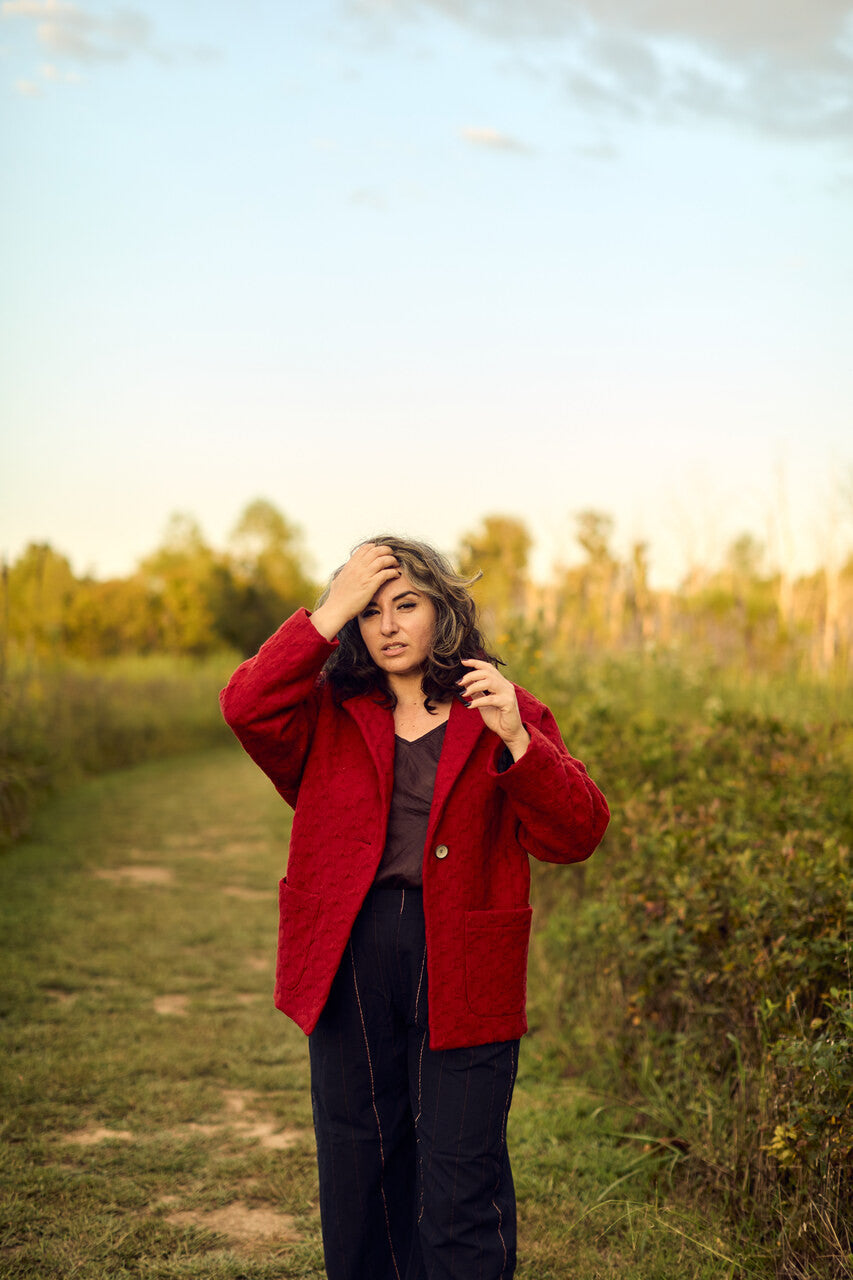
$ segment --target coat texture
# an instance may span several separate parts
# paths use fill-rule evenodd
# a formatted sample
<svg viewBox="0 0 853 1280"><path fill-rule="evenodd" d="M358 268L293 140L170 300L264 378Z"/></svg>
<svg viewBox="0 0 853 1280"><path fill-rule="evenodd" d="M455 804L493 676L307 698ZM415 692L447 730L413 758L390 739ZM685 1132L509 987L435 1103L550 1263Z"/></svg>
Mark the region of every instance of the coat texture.
<svg viewBox="0 0 853 1280"><path fill-rule="evenodd" d="M504 746L475 709L453 702L438 768L424 852L423 897L427 943L430 1042L433 1049L456 1048L518 1038L526 1031L526 969L531 919L529 854L547 862L566 863L587 859L601 839L609 818L606 802L580 762L569 756L550 710L526 691L516 686L520 713L531 740L527 752L502 773L497 766ZM243 746L295 811L286 874L279 886L280 914L275 1004L309 1034L323 1009L358 912L371 886L382 855L393 782L394 716L371 695L358 695L336 706L320 670L335 647L317 632L306 609L298 611L234 674L221 696L223 715Z"/></svg>

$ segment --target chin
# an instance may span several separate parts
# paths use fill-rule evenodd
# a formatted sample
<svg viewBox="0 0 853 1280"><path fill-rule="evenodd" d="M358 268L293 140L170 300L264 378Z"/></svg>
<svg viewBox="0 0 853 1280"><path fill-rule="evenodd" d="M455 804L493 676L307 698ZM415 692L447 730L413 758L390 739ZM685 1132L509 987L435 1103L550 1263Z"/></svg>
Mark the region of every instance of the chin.
<svg viewBox="0 0 853 1280"><path fill-rule="evenodd" d="M376 665L386 673L401 676L410 676L420 674L423 669L423 662L413 662L410 657L387 658L382 654L376 661Z"/></svg>

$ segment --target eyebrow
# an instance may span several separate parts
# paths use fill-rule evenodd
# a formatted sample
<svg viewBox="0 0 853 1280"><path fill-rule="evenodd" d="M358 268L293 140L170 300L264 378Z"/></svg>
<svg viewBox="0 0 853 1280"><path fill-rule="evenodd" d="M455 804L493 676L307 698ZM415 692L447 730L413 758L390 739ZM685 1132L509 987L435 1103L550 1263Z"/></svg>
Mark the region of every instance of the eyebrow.
<svg viewBox="0 0 853 1280"><path fill-rule="evenodd" d="M404 598L408 595L415 595L420 597L422 593L412 588L405 590L392 598L392 604ZM376 601L374 597L365 607L369 607L376 604Z"/></svg>

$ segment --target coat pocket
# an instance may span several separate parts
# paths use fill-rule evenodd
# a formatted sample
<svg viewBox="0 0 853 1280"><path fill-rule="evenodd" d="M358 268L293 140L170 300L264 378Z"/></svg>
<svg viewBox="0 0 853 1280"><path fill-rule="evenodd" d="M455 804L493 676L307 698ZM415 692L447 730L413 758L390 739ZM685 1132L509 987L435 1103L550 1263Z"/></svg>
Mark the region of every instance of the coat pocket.
<svg viewBox="0 0 853 1280"><path fill-rule="evenodd" d="M318 895L290 886L285 878L279 882L279 918L277 971L278 983L287 990L298 986L304 972L314 936L316 919L319 911L320 899Z"/></svg>
<svg viewBox="0 0 853 1280"><path fill-rule="evenodd" d="M527 907L515 909L468 911L466 916L465 964L467 1001L472 1011L481 1016L495 1016L521 1013L525 1009L527 961L532 909Z"/></svg>

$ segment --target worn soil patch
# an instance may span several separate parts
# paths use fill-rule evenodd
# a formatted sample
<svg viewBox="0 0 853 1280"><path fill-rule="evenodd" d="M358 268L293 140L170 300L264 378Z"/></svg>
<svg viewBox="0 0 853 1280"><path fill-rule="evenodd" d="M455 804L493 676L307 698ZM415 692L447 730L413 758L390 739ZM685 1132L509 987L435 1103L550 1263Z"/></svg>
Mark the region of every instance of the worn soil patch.
<svg viewBox="0 0 853 1280"><path fill-rule="evenodd" d="M167 1215L167 1221L175 1225L194 1226L222 1234L235 1244L251 1244L261 1242L294 1242L300 1239L293 1216L262 1207L253 1208L241 1201L237 1201L220 1209L183 1211Z"/></svg>
<svg viewBox="0 0 853 1280"><path fill-rule="evenodd" d="M129 1141L134 1141L134 1134L128 1130L117 1130L93 1126L63 1135L62 1141L70 1144L82 1146L92 1146L108 1140Z"/></svg>
<svg viewBox="0 0 853 1280"><path fill-rule="evenodd" d="M221 1091L224 1106L226 1111L232 1114L242 1114L251 1106L258 1096L257 1091L248 1089L226 1089Z"/></svg>
<svg viewBox="0 0 853 1280"><path fill-rule="evenodd" d="M60 1004L72 1004L78 997L78 993L65 990L66 989L46 987L42 989L44 995L54 1000Z"/></svg>
<svg viewBox="0 0 853 1280"><path fill-rule="evenodd" d="M268 1116L255 1111L254 1105L258 1096L257 1091L233 1089L221 1091L225 1110L230 1116L246 1117L242 1119L229 1121L225 1126L236 1136L248 1141L257 1141L264 1149L277 1150L286 1150L298 1144L306 1135L305 1131L293 1128L280 1129L275 1121Z"/></svg>
<svg viewBox="0 0 853 1280"><path fill-rule="evenodd" d="M222 891L224 895L246 901L272 901L272 895L271 891L261 890L255 890L241 886L234 885L226 886Z"/></svg>
<svg viewBox="0 0 853 1280"><path fill-rule="evenodd" d="M254 1104L258 1096L255 1090L222 1090L225 1118L219 1122L191 1122L170 1131L172 1137L179 1137L190 1134L206 1137L219 1135L232 1137L245 1142L256 1142L265 1149L279 1151L286 1150L298 1145L311 1136L307 1130L291 1127L281 1128L278 1122L267 1113L254 1109Z"/></svg>
<svg viewBox="0 0 853 1280"><path fill-rule="evenodd" d="M182 849L195 850L212 838L210 830L206 830L201 833L181 833L172 832L164 834L162 840L164 846L173 849Z"/></svg>
<svg viewBox="0 0 853 1280"><path fill-rule="evenodd" d="M252 1090L231 1089L222 1091L223 1119L211 1122L191 1122L147 1136L155 1138L165 1136L179 1139L191 1136L231 1138L242 1142L257 1143L266 1150L283 1151L295 1147L312 1136L308 1130L290 1127L281 1128L279 1122L262 1110L255 1107L259 1094ZM135 1142L138 1136L129 1130L92 1125L79 1130L55 1136L61 1143L84 1147L110 1141ZM186 997L170 997L175 1000Z"/></svg>
<svg viewBox="0 0 853 1280"><path fill-rule="evenodd" d="M155 998L153 1005L155 1012L163 1016L176 1016L181 1017L186 1016L188 1011L189 997L183 994L168 994Z"/></svg>
<svg viewBox="0 0 853 1280"><path fill-rule="evenodd" d="M280 1151L289 1149L299 1144L306 1135L306 1131L295 1129L277 1129L275 1122L260 1122L256 1124L240 1124L232 1127L244 1139L257 1141L264 1149Z"/></svg>
<svg viewBox="0 0 853 1280"><path fill-rule="evenodd" d="M260 973L271 972L273 965L272 956L264 953L253 953L245 957L245 965L253 972Z"/></svg>
<svg viewBox="0 0 853 1280"><path fill-rule="evenodd" d="M168 885L174 882L174 873L170 868L152 865L129 865L120 867L96 869L93 873L95 878L123 884L138 885Z"/></svg>

